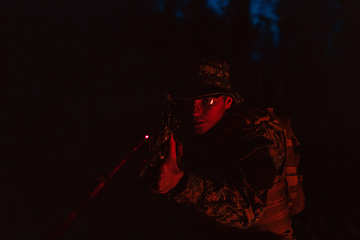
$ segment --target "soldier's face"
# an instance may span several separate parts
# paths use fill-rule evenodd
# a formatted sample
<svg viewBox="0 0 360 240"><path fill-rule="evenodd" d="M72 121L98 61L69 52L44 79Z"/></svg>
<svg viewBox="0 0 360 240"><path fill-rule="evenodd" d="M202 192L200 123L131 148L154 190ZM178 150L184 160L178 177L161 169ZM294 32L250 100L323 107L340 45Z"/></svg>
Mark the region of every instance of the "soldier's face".
<svg viewBox="0 0 360 240"><path fill-rule="evenodd" d="M195 99L190 102L190 106L192 110L191 119L191 124L195 133L199 134L203 134L207 132L220 121L225 114L226 110L230 108L233 100L231 97L222 95L218 97L211 97Z"/></svg>

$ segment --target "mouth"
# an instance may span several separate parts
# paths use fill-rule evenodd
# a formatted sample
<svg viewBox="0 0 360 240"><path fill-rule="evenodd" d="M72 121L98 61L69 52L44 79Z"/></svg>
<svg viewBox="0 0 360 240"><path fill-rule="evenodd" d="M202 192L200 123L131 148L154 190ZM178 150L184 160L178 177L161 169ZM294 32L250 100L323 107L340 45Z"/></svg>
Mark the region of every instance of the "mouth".
<svg viewBox="0 0 360 240"><path fill-rule="evenodd" d="M203 125L206 121L191 121L192 125L196 127L199 126Z"/></svg>

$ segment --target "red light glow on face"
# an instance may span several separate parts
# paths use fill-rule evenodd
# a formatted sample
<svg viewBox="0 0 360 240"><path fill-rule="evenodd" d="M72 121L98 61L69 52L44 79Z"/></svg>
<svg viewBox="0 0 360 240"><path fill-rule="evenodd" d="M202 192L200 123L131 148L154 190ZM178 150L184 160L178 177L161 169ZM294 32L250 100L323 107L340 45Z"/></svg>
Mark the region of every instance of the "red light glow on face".
<svg viewBox="0 0 360 240"><path fill-rule="evenodd" d="M192 101L191 112L192 110L192 117L191 122L193 126L195 133L199 134L203 134L210 130L214 126L220 121L225 114L227 109L231 108L232 101L232 97L225 97L221 96L216 98L199 98Z"/></svg>
<svg viewBox="0 0 360 240"><path fill-rule="evenodd" d="M149 137L149 135L145 135L145 139L148 139Z"/></svg>

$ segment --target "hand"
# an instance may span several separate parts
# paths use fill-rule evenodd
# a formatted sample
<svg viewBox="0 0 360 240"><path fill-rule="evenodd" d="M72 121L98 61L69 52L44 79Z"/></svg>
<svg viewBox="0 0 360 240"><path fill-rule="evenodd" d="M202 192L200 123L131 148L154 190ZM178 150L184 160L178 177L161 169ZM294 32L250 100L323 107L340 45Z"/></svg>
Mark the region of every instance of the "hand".
<svg viewBox="0 0 360 240"><path fill-rule="evenodd" d="M174 139L172 134L169 141L169 151L164 161L160 166L158 179L157 184L157 189L154 191L161 194L164 194L168 192L176 186L184 174L184 172L179 169L177 161L179 160L179 155L177 158L176 151L176 143ZM181 157L182 153L182 146L180 145L178 149L179 154Z"/></svg>

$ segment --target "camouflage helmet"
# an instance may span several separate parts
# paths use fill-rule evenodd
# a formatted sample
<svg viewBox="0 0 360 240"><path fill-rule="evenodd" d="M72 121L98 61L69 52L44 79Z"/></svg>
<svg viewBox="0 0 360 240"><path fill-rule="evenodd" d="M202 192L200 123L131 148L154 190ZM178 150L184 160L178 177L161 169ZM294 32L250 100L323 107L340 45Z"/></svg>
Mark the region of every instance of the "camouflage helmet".
<svg viewBox="0 0 360 240"><path fill-rule="evenodd" d="M185 82L182 86L178 94L172 95L168 95L169 100L173 102L180 100L191 100L199 98L208 97L219 95L227 95L232 97L236 103L241 103L244 99L243 97L231 88L230 81L230 69L229 65L225 62L217 60L202 59L196 64L195 64L191 70L191 79Z"/></svg>

